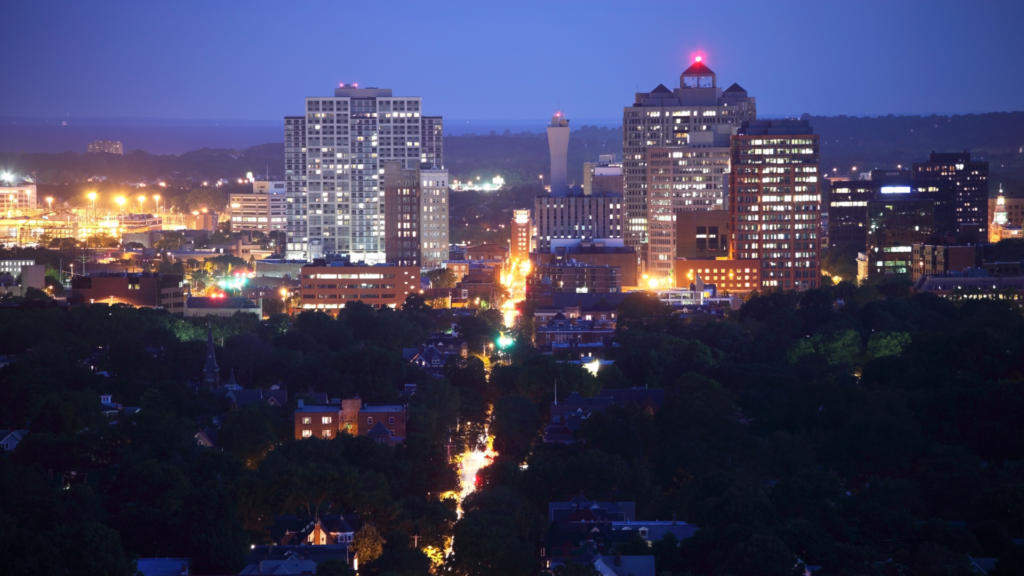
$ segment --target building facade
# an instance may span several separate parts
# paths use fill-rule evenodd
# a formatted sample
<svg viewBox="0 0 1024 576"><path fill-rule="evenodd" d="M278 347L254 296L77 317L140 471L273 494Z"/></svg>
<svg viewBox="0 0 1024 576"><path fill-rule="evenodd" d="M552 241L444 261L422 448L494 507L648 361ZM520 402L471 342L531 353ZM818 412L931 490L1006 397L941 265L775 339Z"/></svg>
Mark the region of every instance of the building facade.
<svg viewBox="0 0 1024 576"><path fill-rule="evenodd" d="M686 288L697 283L698 276L704 284L714 284L719 291L736 292L748 292L761 289L761 273L760 264L757 260L709 259L686 259L682 258L677 260L674 269L674 287Z"/></svg>
<svg viewBox="0 0 1024 576"><path fill-rule="evenodd" d="M682 147L650 147L647 152L647 203L648 247L644 252L646 273L671 278L673 263L676 257L676 220L680 213L698 211L724 211L726 206L731 156L729 145L730 137L735 130L732 125L715 125L707 130L685 134L686 145Z"/></svg>
<svg viewBox="0 0 1024 576"><path fill-rule="evenodd" d="M624 203L622 195L611 193L595 193L590 195L538 196L535 200L534 219L536 227L535 249L542 252L548 251L553 240L568 239L623 238Z"/></svg>
<svg viewBox="0 0 1024 576"><path fill-rule="evenodd" d="M510 233L510 259L514 262L523 262L528 261L530 253L532 249L533 225L529 210L514 210Z"/></svg>
<svg viewBox="0 0 1024 576"><path fill-rule="evenodd" d="M92 141L87 146L87 153L106 153L123 155L123 147L121 141L111 141L101 140L99 141Z"/></svg>
<svg viewBox="0 0 1024 576"><path fill-rule="evenodd" d="M569 190L567 175L567 155L570 132L569 121L561 112L557 112L552 117L547 129L550 158L550 190L552 196L564 196L568 194Z"/></svg>
<svg viewBox="0 0 1024 576"><path fill-rule="evenodd" d="M913 244L912 249L912 277L916 282L921 276L934 275L945 275L951 272L963 272L968 269L981 267L983 256L982 247L977 245L961 246L955 246L920 244Z"/></svg>
<svg viewBox="0 0 1024 576"><path fill-rule="evenodd" d="M290 259L306 259L310 257L308 242L306 196L306 116L285 117L285 171L286 193L286 257Z"/></svg>
<svg viewBox="0 0 1024 576"><path fill-rule="evenodd" d="M762 288L795 289L801 290L818 287L820 272L821 199L819 185L819 140L806 120L746 121L738 136L731 139L732 156L730 194L730 256L735 259L760 261L761 283Z"/></svg>
<svg viewBox="0 0 1024 576"><path fill-rule="evenodd" d="M892 275L911 276L913 271L913 248L915 244L927 243L936 232L935 205L933 201L912 196L905 198L887 198L868 201L867 266L869 279Z"/></svg>
<svg viewBox="0 0 1024 576"><path fill-rule="evenodd" d="M386 200L381 183L382 162L390 160L398 161L403 169L416 169L424 161L422 108L420 97L394 97L391 89L361 88L354 84L341 84L332 97L306 97L304 124L286 124L286 136L289 126L305 129L305 162L299 169L305 179L300 181L305 187L306 258L317 258L324 255L342 255L354 262L381 263L386 262ZM442 146L439 129L431 128L433 156ZM430 126L440 126L440 119L434 116ZM288 257L302 257L289 251Z"/></svg>
<svg viewBox="0 0 1024 576"><path fill-rule="evenodd" d="M918 192L924 197L935 201L936 225L939 233L958 232L961 225L971 223L979 225L982 239L988 236L989 216L988 211L989 201L988 162L974 160L969 152L957 153L938 153L932 152L928 162L913 164L913 180Z"/></svg>
<svg viewBox="0 0 1024 576"><path fill-rule="evenodd" d="M610 192L622 195L623 191L623 167L621 162L616 162L616 155L599 155L599 162L583 162L583 189L584 195L590 195L596 192Z"/></svg>
<svg viewBox="0 0 1024 576"><path fill-rule="evenodd" d="M420 290L420 266L396 266L388 264L370 265L347 265L343 262L327 263L318 263L303 267L300 289L301 308L335 313L349 302L359 301L378 308L386 306L393 308L402 305L409 294Z"/></svg>
<svg viewBox="0 0 1024 576"><path fill-rule="evenodd" d="M0 216L13 217L22 215L27 211L35 210L37 207L37 189L35 184L22 184L14 186L0 186Z"/></svg>
<svg viewBox="0 0 1024 576"><path fill-rule="evenodd" d="M253 185L252 193L230 194L231 222L231 228L233 232L262 232L266 234L273 232L286 231L287 205L286 182L255 181Z"/></svg>
<svg viewBox="0 0 1024 576"><path fill-rule="evenodd" d="M242 297L204 297L190 296L186 298L183 312L185 317L204 317L208 316L225 317L230 317L240 312L255 315L261 320L263 316L261 300L256 301Z"/></svg>
<svg viewBox="0 0 1024 576"><path fill-rule="evenodd" d="M531 255L535 266L553 266L559 263L571 260L578 263L599 266L611 266L619 269L619 279L623 287L638 286L639 279L637 254L633 248L624 246L621 239L612 240L602 239L595 240L563 240L555 241L548 252L536 252Z"/></svg>
<svg viewBox="0 0 1024 576"><path fill-rule="evenodd" d="M706 259L727 258L729 254L729 229L730 215L728 211L722 210L711 210L707 211L688 211L675 213L675 258L696 259Z"/></svg>
<svg viewBox="0 0 1024 576"><path fill-rule="evenodd" d="M698 59L680 75L679 89L670 90L661 84L649 93L636 93L634 103L623 110L623 153L624 197L626 209L626 228L623 235L627 245L637 247L648 240L647 151L649 147L671 147L687 145L687 133L709 130L716 125L739 125L743 122L756 119L756 102L739 84L734 84L724 91L717 86L717 75Z"/></svg>
<svg viewBox="0 0 1024 576"><path fill-rule="evenodd" d="M444 168L443 139L443 118L440 116L421 116L421 169Z"/></svg>
<svg viewBox="0 0 1024 576"><path fill-rule="evenodd" d="M566 259L546 265L536 265L527 279L526 292L527 300L539 300L557 293L617 293L621 291L622 285L621 270L614 266L588 264L570 259Z"/></svg>
<svg viewBox="0 0 1024 576"><path fill-rule="evenodd" d="M442 263L449 259L449 234L450 230L449 219L450 215L448 179L448 171L442 168L420 169L421 209L421 266L426 269L434 269L442 267Z"/></svg>
<svg viewBox="0 0 1024 576"><path fill-rule="evenodd" d="M72 292L71 302L79 304L103 303L110 304L127 304L137 307L148 307L163 308L175 313L183 312L185 300L184 283L184 276L147 273L127 274L111 273L113 274L97 274L73 277L71 282Z"/></svg>
<svg viewBox="0 0 1024 576"><path fill-rule="evenodd" d="M420 266L421 251L420 244L420 175L418 165L408 168L403 167L403 162L396 160L383 161L382 179L383 183L383 202L385 241L385 262L401 266Z"/></svg>

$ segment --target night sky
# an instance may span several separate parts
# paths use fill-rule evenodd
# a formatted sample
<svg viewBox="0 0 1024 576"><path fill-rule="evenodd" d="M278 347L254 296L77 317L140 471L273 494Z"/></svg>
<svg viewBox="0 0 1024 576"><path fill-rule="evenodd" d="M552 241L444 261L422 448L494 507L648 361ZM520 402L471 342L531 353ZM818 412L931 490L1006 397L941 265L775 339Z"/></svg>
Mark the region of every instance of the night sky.
<svg viewBox="0 0 1024 576"><path fill-rule="evenodd" d="M702 54L724 88L736 81L758 98L759 114L912 114L1024 110L1024 2L1017 0L956 2L922 1L694 2L385 2L365 0L340 2L134 1L128 3L19 1L5 3L0 69L5 87L0 91L0 116L135 117L278 120L284 115L300 113L303 96L330 95L340 81L395 89L395 95L422 95L426 113L453 119L534 119L548 117L559 105L571 119L616 119L637 88L648 91L661 82L672 88L694 54Z"/></svg>

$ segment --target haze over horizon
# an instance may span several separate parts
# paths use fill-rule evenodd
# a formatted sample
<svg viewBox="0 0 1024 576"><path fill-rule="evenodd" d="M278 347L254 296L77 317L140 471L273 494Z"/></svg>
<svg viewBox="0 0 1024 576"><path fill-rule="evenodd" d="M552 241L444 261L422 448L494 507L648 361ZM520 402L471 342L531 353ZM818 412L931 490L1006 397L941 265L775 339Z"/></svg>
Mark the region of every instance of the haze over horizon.
<svg viewBox="0 0 1024 576"><path fill-rule="evenodd" d="M993 3L982 10L961 2L868 2L859 3L857 10L817 2L745 3L730 6L728 18L713 4L656 2L645 12L618 4L556 5L527 2L511 7L445 2L389 8L312 2L289 6L265 2L198 4L188 11L169 5L109 2L89 6L71 2L18 3L8 10L13 21L46 22L42 27L14 27L7 32L9 46L31 46L33 50L8 50L0 54L0 65L19 88L0 93L0 110L7 117L128 117L271 121L299 112L305 96L328 95L339 82L394 88L396 94L423 96L425 113L451 118L520 121L546 118L559 107L571 118L616 119L637 90L649 91L660 83L672 87L695 55L702 55L724 88L736 81L757 98L761 116L813 115L958 114L1023 109L1024 75L1007 73L997 55L1024 53L1024 40L1014 29L1024 18L1024 3ZM344 25L369 19L380 26Z"/></svg>

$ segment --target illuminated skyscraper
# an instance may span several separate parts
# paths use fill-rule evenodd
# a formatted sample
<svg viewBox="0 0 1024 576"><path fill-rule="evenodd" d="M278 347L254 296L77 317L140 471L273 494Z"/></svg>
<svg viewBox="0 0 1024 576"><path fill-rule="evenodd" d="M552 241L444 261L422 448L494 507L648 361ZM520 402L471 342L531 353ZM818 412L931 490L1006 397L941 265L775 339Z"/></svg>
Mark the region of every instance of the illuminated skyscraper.
<svg viewBox="0 0 1024 576"><path fill-rule="evenodd" d="M731 138L732 157L730 191L730 254L734 260L760 260L762 288L801 289L815 288L820 280L821 200L819 178L819 140L806 120L746 121L740 130L740 134Z"/></svg>
<svg viewBox="0 0 1024 576"><path fill-rule="evenodd" d="M352 262L381 263L386 262L385 231L386 198L381 183L384 160L396 160L402 169L417 169L424 161L424 123L421 113L421 97L394 97L391 89L360 88L355 84L341 84L332 97L309 97L305 99L305 115L301 123L286 123L286 138L291 135L292 148L302 148L286 161L286 166L300 166L289 178L289 191L301 196L304 204L300 210L298 198L290 198L294 207L290 212L289 256L311 258L329 255L347 256ZM431 117L429 124L431 161L436 162L441 153L440 117ZM304 146L298 146L297 128L304 131ZM286 139L286 156L290 144Z"/></svg>
<svg viewBox="0 0 1024 576"><path fill-rule="evenodd" d="M973 223L979 225L982 239L988 236L988 180L989 162L974 160L969 152L957 153L938 153L932 152L928 162L913 164L913 178L915 191L935 201L937 233L959 232L959 225Z"/></svg>
<svg viewBox="0 0 1024 576"><path fill-rule="evenodd" d="M626 218L624 237L626 245L637 247L648 241L647 150L651 147L670 147L687 145L687 133L710 130L717 125L740 125L743 121L756 120L756 102L741 86L734 84L724 91L718 87L716 74L698 58L680 76L679 88L671 90L660 84L649 93L636 93L634 104L624 108L623 125L623 165Z"/></svg>
<svg viewBox="0 0 1024 576"><path fill-rule="evenodd" d="M448 171L441 168L432 167L428 169L420 168L421 197L421 267L429 269L441 268L443 262L449 259L449 202Z"/></svg>

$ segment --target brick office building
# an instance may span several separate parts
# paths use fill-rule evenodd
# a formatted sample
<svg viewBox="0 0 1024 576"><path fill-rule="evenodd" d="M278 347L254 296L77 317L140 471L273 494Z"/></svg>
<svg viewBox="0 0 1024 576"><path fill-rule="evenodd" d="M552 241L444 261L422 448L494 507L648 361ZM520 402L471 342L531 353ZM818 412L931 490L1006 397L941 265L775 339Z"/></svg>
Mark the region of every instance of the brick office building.
<svg viewBox="0 0 1024 576"><path fill-rule="evenodd" d="M360 301L378 308L385 306L394 308L403 304L407 296L411 293L420 291L420 266L397 266L389 264L367 265L350 265L340 261L327 264L316 264L303 267L300 292L303 309L313 309L334 312L343 307L349 302Z"/></svg>
<svg viewBox="0 0 1024 576"><path fill-rule="evenodd" d="M124 274L116 273L73 276L71 303L83 304L100 303L115 304L120 303L140 307L164 308L174 312L184 312L185 296L183 285L183 276L148 273Z"/></svg>

